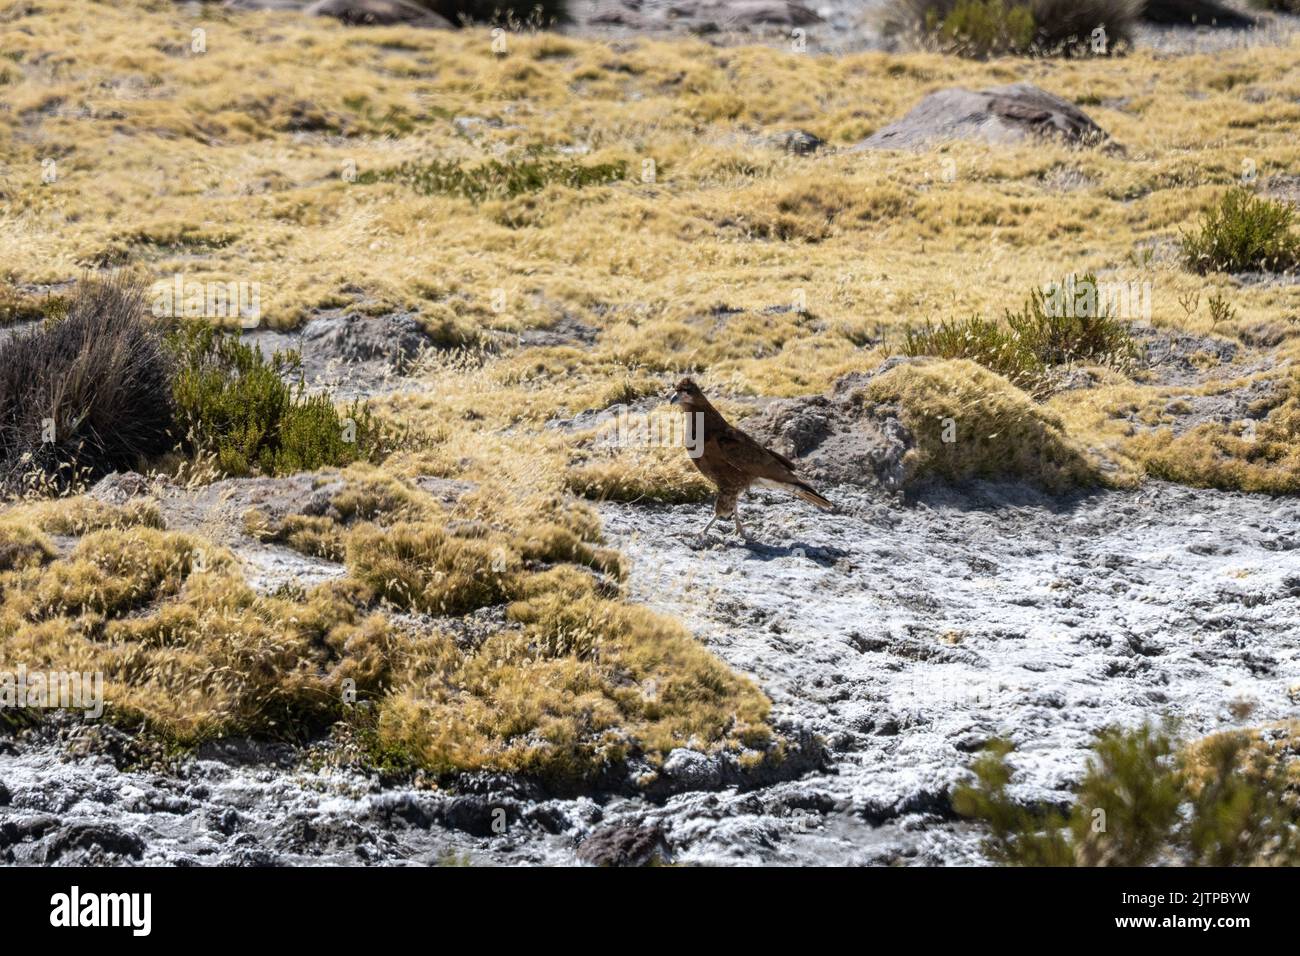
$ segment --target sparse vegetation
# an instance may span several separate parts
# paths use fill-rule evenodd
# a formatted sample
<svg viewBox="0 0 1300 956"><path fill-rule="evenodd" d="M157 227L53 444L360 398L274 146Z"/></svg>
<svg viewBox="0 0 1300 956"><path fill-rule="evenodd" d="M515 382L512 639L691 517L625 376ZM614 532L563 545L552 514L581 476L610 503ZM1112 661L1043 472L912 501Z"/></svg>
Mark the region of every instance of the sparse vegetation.
<svg viewBox="0 0 1300 956"><path fill-rule="evenodd" d="M1300 380L1293 376L1284 382L1273 398L1254 410L1255 417L1226 425L1210 422L1201 423L1179 435L1163 428L1136 436L1131 442L1133 452L1143 463L1148 474L1158 478L1195 486L1277 494L1300 493Z"/></svg>
<svg viewBox="0 0 1300 956"><path fill-rule="evenodd" d="M988 827L987 851L998 862L1035 866L1133 866L1181 864L1218 866L1295 865L1300 857L1300 760L1295 751L1294 734L1280 742L1267 742L1261 733L1226 732L1181 748L1168 732L1145 726L1131 731L1112 729L1099 735L1070 813L1022 805L1007 790L1015 772L1007 760L1013 749L1007 742L995 742L973 765L975 781L961 785L953 795L954 809Z"/></svg>
<svg viewBox="0 0 1300 956"><path fill-rule="evenodd" d="M1295 232L1295 209L1290 204L1261 197L1246 187L1233 187L1225 192L1218 201L1204 212L1197 228L1183 237L1183 256L1188 268L1201 272L1239 272L1250 271L1281 272L1294 268L1300 260L1300 235Z"/></svg>
<svg viewBox="0 0 1300 956"><path fill-rule="evenodd" d="M1053 367L1083 362L1125 367L1133 360L1136 351L1126 324L1119 318L1092 274L1079 278L1072 276L1052 292L1052 302L1043 289L1033 289L1020 311L1007 310L1002 324L976 317L963 320L941 320L938 325L906 330L902 351L905 355L971 359L998 373L1022 389L1040 395L1051 390L1050 372Z"/></svg>
<svg viewBox="0 0 1300 956"><path fill-rule="evenodd" d="M949 53L978 58L1009 55L1072 55L1109 54L1129 47L1140 5L1130 0L1090 0L1084 3L1066 3L1056 0L893 0L885 16L886 33L914 36L923 44Z"/></svg>
<svg viewBox="0 0 1300 956"><path fill-rule="evenodd" d="M502 160L492 159L469 168L453 162L438 160L404 163L398 166L360 174L357 183L394 182L401 183L421 195L450 195L478 202L494 199L507 199L555 185L576 189L621 181L626 176L626 164L622 162L587 165L574 161L546 159L535 156L524 156Z"/></svg>

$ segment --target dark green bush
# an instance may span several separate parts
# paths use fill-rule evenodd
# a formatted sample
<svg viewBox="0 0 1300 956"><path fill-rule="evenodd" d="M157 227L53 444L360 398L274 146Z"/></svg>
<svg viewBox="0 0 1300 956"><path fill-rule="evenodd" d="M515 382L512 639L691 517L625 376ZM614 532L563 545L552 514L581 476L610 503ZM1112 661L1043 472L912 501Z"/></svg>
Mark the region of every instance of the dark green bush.
<svg viewBox="0 0 1300 956"><path fill-rule="evenodd" d="M529 155L505 160L494 159L473 167L465 167L453 162L439 160L403 163L396 167L363 173L356 181L363 184L385 181L402 183L422 195L445 194L480 202L492 199L506 199L525 193L540 191L549 185L556 184L575 189L593 185L605 185L626 178L626 163L620 162L585 166L574 161L548 160Z"/></svg>
<svg viewBox="0 0 1300 956"><path fill-rule="evenodd" d="M381 459L392 439L363 404L355 401L342 415L325 394L308 394L302 380L286 381L299 371L300 361L297 352L276 353L266 360L259 349L203 323L180 325L168 338L179 363L173 389L178 429L194 449L213 453L222 472L239 477L255 470L267 474L283 474L331 465L342 465L362 458Z"/></svg>
<svg viewBox="0 0 1300 956"><path fill-rule="evenodd" d="M1187 267L1201 273L1214 271L1229 272L1255 271L1280 272L1294 268L1300 261L1300 237L1294 232L1295 210L1290 204L1259 197L1246 187L1232 187L1216 203L1205 211L1196 231L1183 235L1184 259Z"/></svg>
<svg viewBox="0 0 1300 956"><path fill-rule="evenodd" d="M975 780L958 786L953 795L953 808L987 828L986 850L994 861L1019 865L1139 866L1160 863L1208 865L1293 864L1300 862L1300 816L1288 781L1294 757L1253 747L1246 733L1224 733L1180 750L1169 733L1144 726L1134 730L1110 729L1099 735L1070 812L1024 805L1011 798L1007 790L1014 773L1006 760L1012 745L997 741L971 765Z"/></svg>

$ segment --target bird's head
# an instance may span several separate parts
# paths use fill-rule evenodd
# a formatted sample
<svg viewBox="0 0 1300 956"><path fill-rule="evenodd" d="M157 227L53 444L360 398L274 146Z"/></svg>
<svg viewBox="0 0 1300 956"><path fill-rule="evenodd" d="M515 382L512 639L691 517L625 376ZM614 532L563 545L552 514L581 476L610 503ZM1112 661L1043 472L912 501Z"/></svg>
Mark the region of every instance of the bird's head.
<svg viewBox="0 0 1300 956"><path fill-rule="evenodd" d="M671 403L688 407L701 405L706 403L703 392L691 378L684 378L677 383L674 391L669 399Z"/></svg>

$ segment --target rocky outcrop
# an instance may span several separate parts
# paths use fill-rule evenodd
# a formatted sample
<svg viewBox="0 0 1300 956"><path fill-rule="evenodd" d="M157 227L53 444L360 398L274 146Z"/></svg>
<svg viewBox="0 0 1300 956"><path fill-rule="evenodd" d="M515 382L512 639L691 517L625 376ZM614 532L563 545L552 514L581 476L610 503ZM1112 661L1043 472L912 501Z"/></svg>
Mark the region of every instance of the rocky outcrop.
<svg viewBox="0 0 1300 956"><path fill-rule="evenodd" d="M874 373L850 375L839 380L828 394L773 401L759 415L744 421L743 428L755 438L797 462L801 476L817 484L879 485L891 490L900 488L905 476L903 457L914 444L913 438L892 407L873 405L862 400L859 389L871 378L899 363L891 360Z"/></svg>
<svg viewBox="0 0 1300 956"><path fill-rule="evenodd" d="M580 860L594 866L644 866L657 859L662 860L668 857L669 850L664 830L657 824L636 825L632 824L620 824L601 828L585 839L578 848L577 855Z"/></svg>
<svg viewBox="0 0 1300 956"><path fill-rule="evenodd" d="M904 117L879 130L854 149L916 149L947 140L978 140L993 144L1017 143L1036 137L1056 138L1073 145L1097 145L1109 137L1095 122L1070 102L1032 85L1020 83L975 91L959 88L941 90L926 97Z"/></svg>

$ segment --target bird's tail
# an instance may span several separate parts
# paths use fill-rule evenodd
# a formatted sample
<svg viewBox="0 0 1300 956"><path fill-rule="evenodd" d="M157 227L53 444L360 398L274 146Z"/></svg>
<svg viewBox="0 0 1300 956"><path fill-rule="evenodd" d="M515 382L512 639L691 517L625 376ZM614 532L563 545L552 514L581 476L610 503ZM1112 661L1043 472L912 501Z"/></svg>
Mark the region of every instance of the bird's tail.
<svg viewBox="0 0 1300 956"><path fill-rule="evenodd" d="M834 504L808 485L802 482L797 482L786 486L794 495L807 502L827 511L833 510Z"/></svg>

